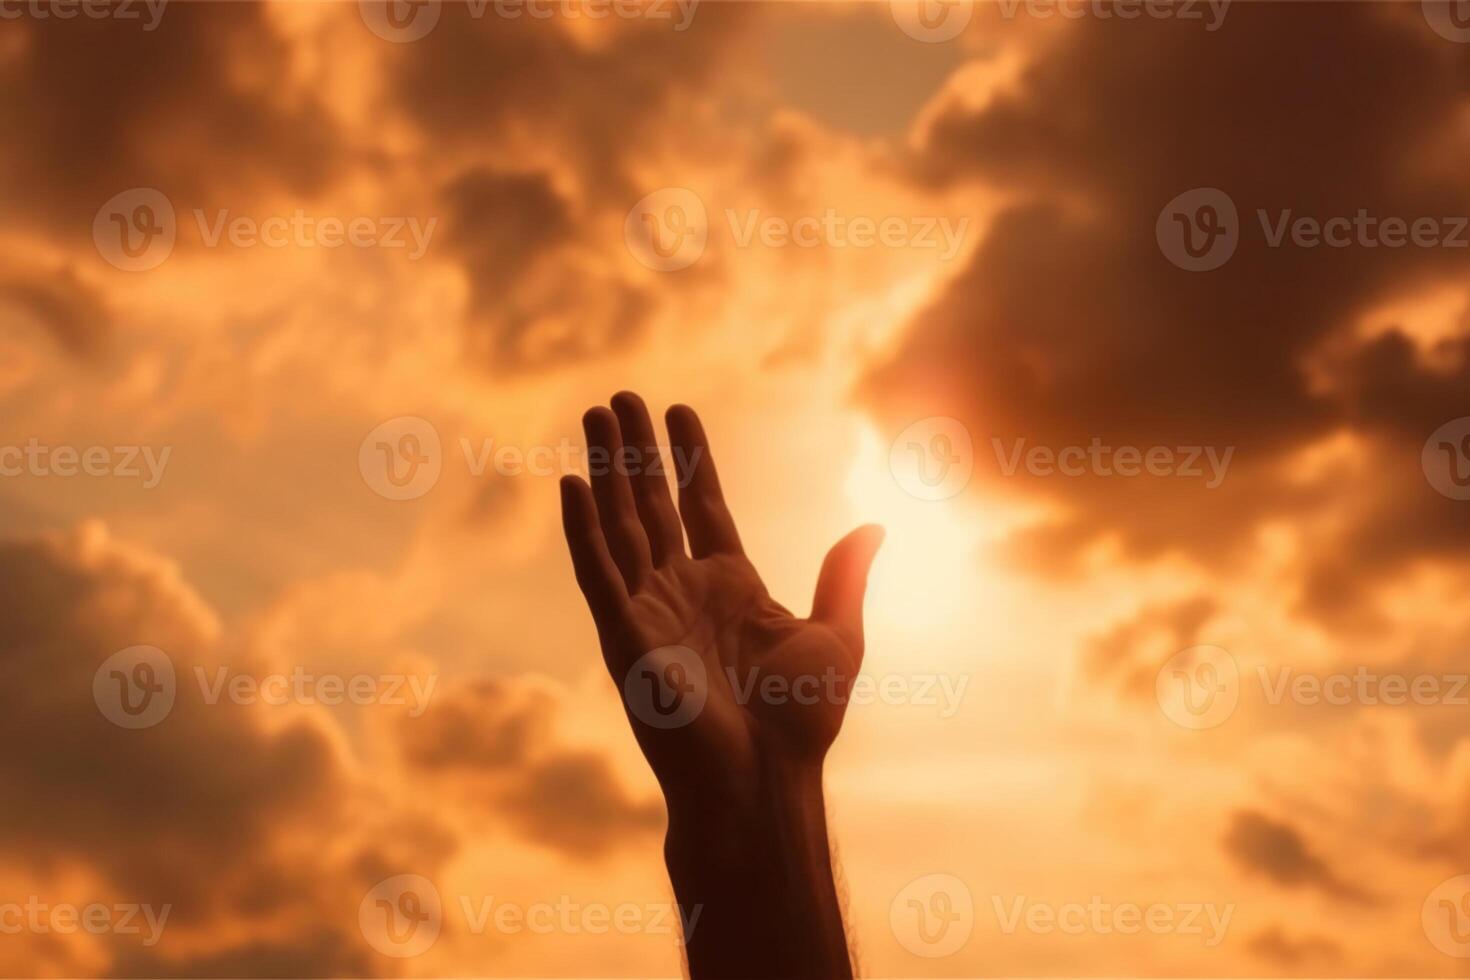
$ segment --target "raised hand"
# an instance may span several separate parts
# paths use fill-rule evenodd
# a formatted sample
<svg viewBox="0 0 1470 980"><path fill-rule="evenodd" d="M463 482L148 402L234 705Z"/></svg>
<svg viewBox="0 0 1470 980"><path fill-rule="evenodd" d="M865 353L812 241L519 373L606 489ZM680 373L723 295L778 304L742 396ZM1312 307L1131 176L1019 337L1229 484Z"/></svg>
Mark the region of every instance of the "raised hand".
<svg viewBox="0 0 1470 980"><path fill-rule="evenodd" d="M647 408L638 396L624 392L584 416L591 486L574 476L562 480L563 519L576 576L594 617L605 661L622 694L637 739L664 791L671 819L666 854L687 922L696 904L705 911L688 938L694 976L841 976L850 974L828 856L821 787L821 762L838 731L863 652L862 605L868 570L883 536L880 528L865 525L834 545L820 573L810 618L798 618L770 597L744 550L722 494L703 428L692 409L676 405L666 415L680 498L675 509Z"/></svg>

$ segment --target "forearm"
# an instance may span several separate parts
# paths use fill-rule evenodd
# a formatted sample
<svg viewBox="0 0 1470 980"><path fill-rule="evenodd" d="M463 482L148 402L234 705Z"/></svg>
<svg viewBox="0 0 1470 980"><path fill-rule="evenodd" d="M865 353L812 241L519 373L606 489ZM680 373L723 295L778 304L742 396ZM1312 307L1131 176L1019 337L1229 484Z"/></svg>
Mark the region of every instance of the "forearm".
<svg viewBox="0 0 1470 980"><path fill-rule="evenodd" d="M819 766L765 766L759 783L748 792L696 800L670 798L670 826L665 851L671 881L687 927L686 943L691 976L696 980L724 977L803 977L839 980L852 976L840 905L834 884Z"/></svg>

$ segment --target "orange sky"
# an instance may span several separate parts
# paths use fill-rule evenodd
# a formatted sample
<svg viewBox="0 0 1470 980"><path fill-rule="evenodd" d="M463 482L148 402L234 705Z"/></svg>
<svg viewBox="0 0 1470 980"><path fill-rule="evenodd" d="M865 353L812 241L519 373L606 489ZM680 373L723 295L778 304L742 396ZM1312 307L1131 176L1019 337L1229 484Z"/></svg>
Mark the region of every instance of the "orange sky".
<svg viewBox="0 0 1470 980"><path fill-rule="evenodd" d="M381 2L168 3L69 16L31 2L0 4L0 214L0 735L10 747L0 765L0 972L16 976L675 976L682 968L661 859L662 808L606 675L560 539L556 477L581 468L579 415L621 388L700 409L747 549L776 597L804 613L822 554L865 520L889 529L867 596L869 703L852 707L827 768L829 806L856 947L867 976L1458 976L1470 961L1470 729L1464 724L1470 515L1466 288L1470 38L1451 6L1411 3L1153 5L665 2L621 7L449 3L387 11ZM433 945L402 957L359 916L401 874L427 879L442 900ZM31 901L170 908L159 934L10 925ZM113 669L134 678L139 646L161 650L174 701L158 719L107 709ZM1233 209L1222 251L1192 257L1175 231ZM371 684L334 705L321 677ZM1432 222L1397 247L1386 219ZM1291 222L1303 217L1344 231L1338 246ZM550 926L495 925L502 904ZM596 927L621 907L632 926Z"/></svg>

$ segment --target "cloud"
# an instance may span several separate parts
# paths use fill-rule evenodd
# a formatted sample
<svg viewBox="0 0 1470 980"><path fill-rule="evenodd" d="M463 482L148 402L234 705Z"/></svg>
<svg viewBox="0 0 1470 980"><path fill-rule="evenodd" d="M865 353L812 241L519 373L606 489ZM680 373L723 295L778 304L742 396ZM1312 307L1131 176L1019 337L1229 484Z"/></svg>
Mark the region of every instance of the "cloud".
<svg viewBox="0 0 1470 980"><path fill-rule="evenodd" d="M395 868L406 858L388 841L418 840L408 856L416 867L434 867L454 845L411 814L357 816L348 802L362 791L335 732L317 716L302 713L270 721L248 706L207 702L191 691L194 667L214 664L220 624L168 563L118 543L96 522L69 534L0 543L0 737L13 748L0 756L0 786L25 805L7 808L0 820L0 862L46 876L49 902L116 901L170 908L161 943L145 948L122 934L108 936L113 972L124 975L368 975L355 924L355 904L385 868ZM93 675L117 650L141 643L167 654L178 683L174 707L154 726L127 731L107 719L93 695ZM80 947L62 940L53 954L29 961L30 972L42 971L46 961L64 968ZM62 887L64 868L92 884Z"/></svg>
<svg viewBox="0 0 1470 980"><path fill-rule="evenodd" d="M1154 697L1156 675L1165 662L1177 652L1200 642L1201 631L1219 610L1217 601L1206 595L1194 595L1147 607L1093 637L1084 655L1084 665L1090 676L1100 679L1117 676L1125 692L1133 697L1150 699Z"/></svg>
<svg viewBox="0 0 1470 980"><path fill-rule="evenodd" d="M505 681L462 682L437 697L434 710L419 719L401 718L398 728L401 751L410 770L435 779L443 792L455 791L491 815L504 819L521 835L568 857L595 859L613 853L624 844L658 832L664 826L663 807L656 799L635 800L622 786L605 755L564 746L554 736L555 718L561 707L549 691Z"/></svg>
<svg viewBox="0 0 1470 980"><path fill-rule="evenodd" d="M105 299L95 288L80 278L71 267L50 271L33 268L23 263L8 263L8 267L0 272L0 311L8 310L44 330L62 351L78 360L89 361L97 359L104 350L112 332L113 317Z"/></svg>
<svg viewBox="0 0 1470 980"><path fill-rule="evenodd" d="M543 369L595 356L635 341L656 304L645 290L622 279L617 266L597 258L581 237L589 219L554 188L547 173L500 173L479 167L459 176L445 188L444 202L448 217L444 241L463 267L470 296L466 324L466 343L476 363L499 371Z"/></svg>
<svg viewBox="0 0 1470 980"><path fill-rule="evenodd" d="M1178 20L1073 23L1031 53L1031 63L979 105L948 91L926 114L914 163L915 180L933 188L994 187L1010 197L970 262L913 320L897 352L870 370L860 396L895 426L921 415L955 415L973 429L980 486L1048 503L1050 515L1016 540L1016 554L1047 575L1069 572L1088 546L1112 541L1123 560L1140 562L1177 554L1211 569L1233 568L1253 557L1257 531L1274 523L1291 525L1300 549L1289 595L1302 611L1330 625L1358 615L1380 586L1418 558L1458 562L1470 529L1470 511L1434 496L1417 464L1418 449L1436 424L1464 413L1459 397L1470 375L1463 337L1444 345L1450 367L1431 372L1394 333L1374 343L1358 334L1360 318L1386 302L1459 281L1464 253L1451 248L1272 248L1259 224L1281 216L1450 216L1470 213L1463 146L1449 139L1470 89L1470 53L1434 35L1413 6L1243 4L1217 32ZM1178 477L1000 475L984 458L991 436L1052 448L1089 445L1234 448L1232 463L1220 487ZM1195 187L1217 187L1231 196L1240 214L1240 243L1229 263L1211 273L1188 272L1170 264L1155 240L1155 221L1169 199ZM1366 500L1362 485L1306 478L1300 456L1345 432L1356 435L1355 453L1378 485ZM1346 370L1313 372L1326 358Z"/></svg>
<svg viewBox="0 0 1470 980"><path fill-rule="evenodd" d="M1305 934L1299 937L1292 937L1279 925L1274 925L1253 935L1247 944L1249 950L1256 956L1284 969L1290 970L1315 962L1329 961L1336 962L1340 957L1342 951L1340 945L1323 936L1312 934Z"/></svg>
<svg viewBox="0 0 1470 980"><path fill-rule="evenodd" d="M6 21L7 36L15 39L0 57L0 87L29 95L0 105L0 127L26 137L7 141L0 153L0 196L8 213L71 241L88 237L96 210L113 195L133 187L155 187L170 197L176 206L239 206L244 198L276 187L304 193L321 188L340 166L340 138L331 119L312 92L280 84L291 75L291 49L264 5L169 3L151 31L142 22L116 19L23 17Z"/></svg>
<svg viewBox="0 0 1470 980"><path fill-rule="evenodd" d="M1234 813L1223 844L1226 853L1243 869L1263 876L1277 885L1291 888L1308 887L1336 900L1365 905L1375 901L1368 893L1344 881L1314 852L1298 830L1255 811L1241 810Z"/></svg>

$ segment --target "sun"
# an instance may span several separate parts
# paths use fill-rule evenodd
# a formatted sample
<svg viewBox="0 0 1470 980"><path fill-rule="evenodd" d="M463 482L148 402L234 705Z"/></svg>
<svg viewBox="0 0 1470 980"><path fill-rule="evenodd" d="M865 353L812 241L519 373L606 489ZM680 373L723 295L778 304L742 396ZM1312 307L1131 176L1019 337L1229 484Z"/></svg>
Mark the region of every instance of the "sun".
<svg viewBox="0 0 1470 980"><path fill-rule="evenodd" d="M844 487L857 519L881 524L888 533L871 576L866 614L870 623L902 625L909 629L942 632L944 624L973 615L974 606L988 593L981 580L987 572L983 559L984 543L989 536L968 496L962 493L943 500L925 500L906 491L890 465L890 447L870 424L861 424L858 449Z"/></svg>

